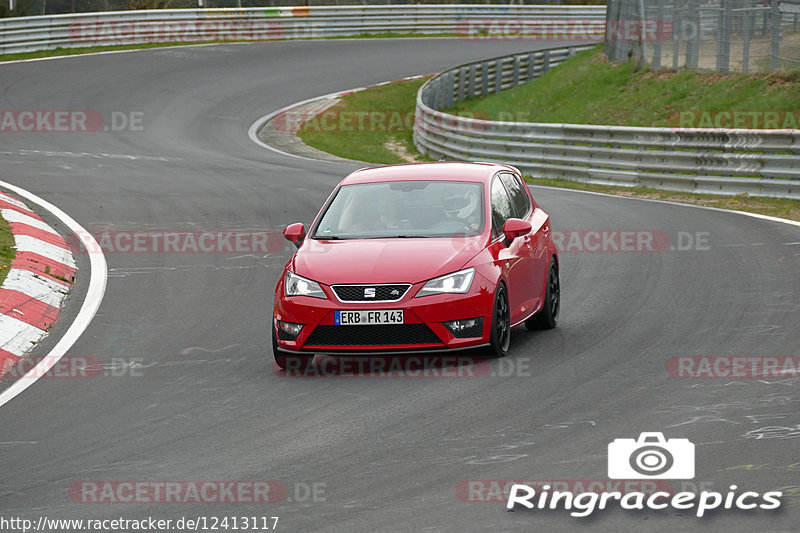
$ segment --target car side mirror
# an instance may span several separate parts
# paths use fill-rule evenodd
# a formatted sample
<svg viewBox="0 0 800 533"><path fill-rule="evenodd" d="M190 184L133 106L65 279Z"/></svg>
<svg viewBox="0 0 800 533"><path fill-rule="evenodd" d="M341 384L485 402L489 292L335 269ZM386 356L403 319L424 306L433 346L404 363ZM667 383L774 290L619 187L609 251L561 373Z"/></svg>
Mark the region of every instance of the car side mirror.
<svg viewBox="0 0 800 533"><path fill-rule="evenodd" d="M504 243L508 246L518 237L530 233L532 229L531 223L521 219L515 218L509 218L504 224L502 230L505 236Z"/></svg>
<svg viewBox="0 0 800 533"><path fill-rule="evenodd" d="M305 229L303 223L295 223L286 227L283 233L284 237L291 242L297 247L299 248L305 236Z"/></svg>

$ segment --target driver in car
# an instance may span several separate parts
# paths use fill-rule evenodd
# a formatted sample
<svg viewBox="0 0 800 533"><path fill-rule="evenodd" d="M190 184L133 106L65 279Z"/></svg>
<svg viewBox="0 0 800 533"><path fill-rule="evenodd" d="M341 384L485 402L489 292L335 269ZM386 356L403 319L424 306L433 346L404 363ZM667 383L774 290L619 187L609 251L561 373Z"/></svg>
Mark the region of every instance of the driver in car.
<svg viewBox="0 0 800 533"><path fill-rule="evenodd" d="M461 190L452 188L448 188L443 191L441 204L448 218L457 220L461 222L471 231L477 230L479 226L480 218L477 207L479 202L475 191L467 189Z"/></svg>

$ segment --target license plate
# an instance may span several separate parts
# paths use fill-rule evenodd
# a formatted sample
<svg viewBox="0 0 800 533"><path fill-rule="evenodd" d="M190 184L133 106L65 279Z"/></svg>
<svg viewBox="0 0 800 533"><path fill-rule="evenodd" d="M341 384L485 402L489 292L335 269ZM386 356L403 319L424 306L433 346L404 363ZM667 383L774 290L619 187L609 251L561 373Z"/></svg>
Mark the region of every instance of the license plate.
<svg viewBox="0 0 800 533"><path fill-rule="evenodd" d="M404 310L354 310L352 311L335 311L335 325L372 325L395 324L404 324Z"/></svg>

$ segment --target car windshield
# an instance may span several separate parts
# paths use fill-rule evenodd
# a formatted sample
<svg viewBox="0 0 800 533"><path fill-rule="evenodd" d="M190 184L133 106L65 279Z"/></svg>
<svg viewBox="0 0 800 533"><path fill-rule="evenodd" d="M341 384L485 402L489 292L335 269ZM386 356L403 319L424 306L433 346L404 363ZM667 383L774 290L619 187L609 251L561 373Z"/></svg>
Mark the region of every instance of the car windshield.
<svg viewBox="0 0 800 533"><path fill-rule="evenodd" d="M475 182L445 181L394 181L386 182L346 185L341 187L317 225L312 238L322 240L380 238L446 237L479 235L483 231L484 221L483 184Z"/></svg>

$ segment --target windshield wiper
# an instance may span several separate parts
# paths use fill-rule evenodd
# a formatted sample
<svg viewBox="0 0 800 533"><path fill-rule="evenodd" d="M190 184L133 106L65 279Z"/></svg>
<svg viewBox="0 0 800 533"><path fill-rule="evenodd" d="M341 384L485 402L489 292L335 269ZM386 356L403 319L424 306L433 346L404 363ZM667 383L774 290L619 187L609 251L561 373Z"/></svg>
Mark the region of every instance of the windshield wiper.
<svg viewBox="0 0 800 533"><path fill-rule="evenodd" d="M319 240L330 240L334 241L341 240L355 240L360 239L364 240L375 239L383 239L406 238L427 238L434 237L430 235L400 234L402 235L388 235L366 236L343 237L341 236L323 236L315 235L312 239Z"/></svg>
<svg viewBox="0 0 800 533"><path fill-rule="evenodd" d="M408 238L427 238L431 236L427 235L420 235L404 234L399 235L387 235L369 236L359 237L362 239L387 239Z"/></svg>

